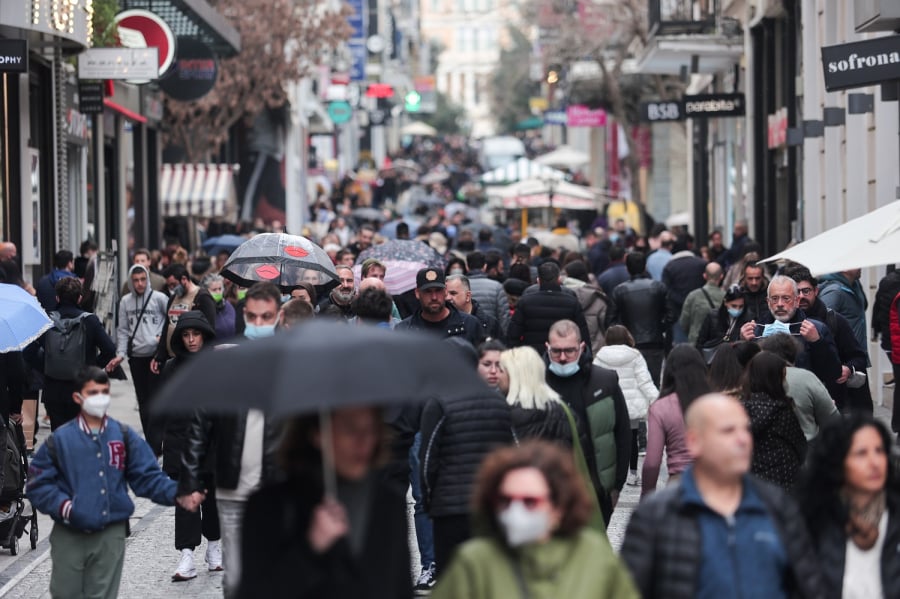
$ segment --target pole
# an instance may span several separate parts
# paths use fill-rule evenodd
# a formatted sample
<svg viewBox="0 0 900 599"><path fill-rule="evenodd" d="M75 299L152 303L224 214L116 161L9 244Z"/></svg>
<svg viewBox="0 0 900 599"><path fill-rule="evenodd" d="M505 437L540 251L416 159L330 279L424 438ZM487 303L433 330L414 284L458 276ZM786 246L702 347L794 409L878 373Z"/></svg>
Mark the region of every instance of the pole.
<svg viewBox="0 0 900 599"><path fill-rule="evenodd" d="M2 75L3 112L2 116L3 136L3 151L4 173L3 198L5 206L3 225L4 229L3 233L6 240L11 239L10 208L10 171L9 148L9 130L8 107L8 86L7 74L5 71Z"/></svg>

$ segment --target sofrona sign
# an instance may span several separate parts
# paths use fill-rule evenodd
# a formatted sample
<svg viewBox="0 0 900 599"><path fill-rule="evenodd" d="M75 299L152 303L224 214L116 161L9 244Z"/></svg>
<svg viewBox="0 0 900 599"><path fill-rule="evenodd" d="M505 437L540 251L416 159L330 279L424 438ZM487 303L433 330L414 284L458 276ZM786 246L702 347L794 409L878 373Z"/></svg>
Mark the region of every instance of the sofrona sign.
<svg viewBox="0 0 900 599"><path fill-rule="evenodd" d="M863 41L826 47L821 48L825 85L828 92L867 86L900 79L900 35L892 35Z"/></svg>

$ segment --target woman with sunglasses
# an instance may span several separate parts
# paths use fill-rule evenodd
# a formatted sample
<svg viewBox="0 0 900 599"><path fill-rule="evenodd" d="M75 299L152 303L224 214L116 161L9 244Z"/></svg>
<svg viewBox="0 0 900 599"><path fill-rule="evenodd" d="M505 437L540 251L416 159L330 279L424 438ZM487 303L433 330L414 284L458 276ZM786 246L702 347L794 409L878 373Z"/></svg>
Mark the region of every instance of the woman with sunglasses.
<svg viewBox="0 0 900 599"><path fill-rule="evenodd" d="M630 576L606 539L588 527L592 508L587 488L576 471L571 454L554 444L538 441L530 441L520 446L499 449L487 456L479 472L473 499L473 508L478 522L484 527L484 534L460 546L445 575L441 577L431 596L435 599L492 599L506 597L565 597L569 599L607 598L628 599L638 597Z"/></svg>

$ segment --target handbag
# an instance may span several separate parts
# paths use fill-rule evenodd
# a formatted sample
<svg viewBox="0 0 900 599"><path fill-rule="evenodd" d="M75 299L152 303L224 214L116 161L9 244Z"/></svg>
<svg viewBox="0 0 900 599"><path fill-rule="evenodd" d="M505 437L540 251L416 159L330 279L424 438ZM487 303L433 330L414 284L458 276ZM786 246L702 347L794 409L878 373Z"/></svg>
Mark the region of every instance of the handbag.
<svg viewBox="0 0 900 599"><path fill-rule="evenodd" d="M709 366L714 358L716 353L723 343L728 342L731 335L737 323L737 319L735 319L724 336L720 339L714 339L704 344L701 349L706 365Z"/></svg>

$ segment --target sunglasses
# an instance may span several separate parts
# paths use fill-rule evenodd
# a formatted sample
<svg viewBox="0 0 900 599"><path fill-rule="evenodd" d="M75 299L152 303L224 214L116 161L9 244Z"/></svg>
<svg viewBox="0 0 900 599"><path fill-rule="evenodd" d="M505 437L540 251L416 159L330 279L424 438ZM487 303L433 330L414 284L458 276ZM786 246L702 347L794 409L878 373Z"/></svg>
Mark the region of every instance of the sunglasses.
<svg viewBox="0 0 900 599"><path fill-rule="evenodd" d="M513 502L521 502L527 510L533 510L549 502L549 496L543 496L515 495L500 494L497 499L498 507L501 509L505 509L510 506Z"/></svg>

